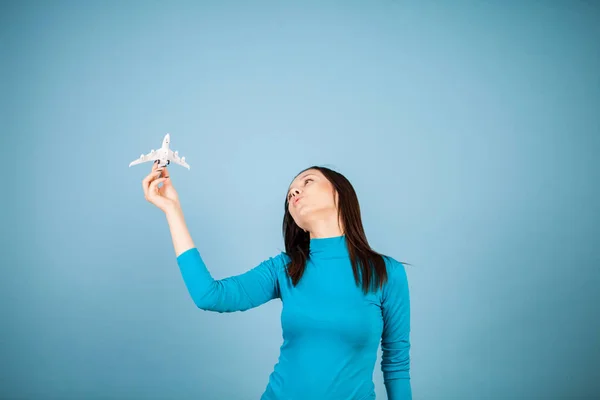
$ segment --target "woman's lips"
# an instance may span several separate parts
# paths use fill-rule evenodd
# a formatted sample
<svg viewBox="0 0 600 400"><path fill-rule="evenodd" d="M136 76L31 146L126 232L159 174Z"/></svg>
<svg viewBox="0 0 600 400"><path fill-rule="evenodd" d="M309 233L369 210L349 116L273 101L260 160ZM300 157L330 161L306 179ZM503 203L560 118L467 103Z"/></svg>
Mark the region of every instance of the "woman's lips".
<svg viewBox="0 0 600 400"><path fill-rule="evenodd" d="M298 201L302 199L304 197L299 197L294 200L294 204L295 206L298 202Z"/></svg>

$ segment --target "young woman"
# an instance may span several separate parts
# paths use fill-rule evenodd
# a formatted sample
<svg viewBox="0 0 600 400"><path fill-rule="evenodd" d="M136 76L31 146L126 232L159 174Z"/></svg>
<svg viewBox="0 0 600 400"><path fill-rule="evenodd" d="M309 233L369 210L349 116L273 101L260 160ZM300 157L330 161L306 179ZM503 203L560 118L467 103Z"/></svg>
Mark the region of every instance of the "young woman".
<svg viewBox="0 0 600 400"><path fill-rule="evenodd" d="M382 347L382 369L388 400L412 400L410 377L410 304L407 277L403 264L370 248L363 229L357 196L350 182L342 175L325 167L313 166L303 171L294 178L286 194L283 227L285 251L264 261L245 273L219 280L212 278L188 232L177 193L165 168L158 169L154 163L152 171L143 181L144 197L166 214L180 271L190 295L198 309L222 313L249 310L276 298L281 299L283 305L281 317L283 340L278 361L260 400L305 400L336 399L353 400L376 399L372 378L379 342Z"/></svg>

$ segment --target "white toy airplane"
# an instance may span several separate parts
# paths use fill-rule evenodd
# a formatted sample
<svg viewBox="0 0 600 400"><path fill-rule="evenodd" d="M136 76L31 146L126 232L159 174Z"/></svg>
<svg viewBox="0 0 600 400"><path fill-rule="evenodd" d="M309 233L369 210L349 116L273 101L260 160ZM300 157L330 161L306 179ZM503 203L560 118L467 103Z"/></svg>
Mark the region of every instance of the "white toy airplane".
<svg viewBox="0 0 600 400"><path fill-rule="evenodd" d="M171 161L184 167L189 170L190 166L185 162L185 157L179 158L178 151L172 151L169 147L170 139L170 135L168 132L164 137L161 148L157 150L152 149L147 155L142 154L137 160L132 161L129 165L129 167L142 163L150 161L154 161L159 160L158 164L158 168L169 165Z"/></svg>

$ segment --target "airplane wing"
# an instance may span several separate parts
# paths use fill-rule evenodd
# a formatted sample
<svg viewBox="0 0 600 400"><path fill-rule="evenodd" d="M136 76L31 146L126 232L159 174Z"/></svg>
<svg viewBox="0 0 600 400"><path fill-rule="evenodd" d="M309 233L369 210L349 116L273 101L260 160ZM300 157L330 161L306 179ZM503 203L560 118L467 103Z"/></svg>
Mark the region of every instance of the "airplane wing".
<svg viewBox="0 0 600 400"><path fill-rule="evenodd" d="M145 155L142 154L137 160L132 161L129 165L129 167L142 163L150 161L154 161L159 158L158 153L157 151L153 150L152 151Z"/></svg>
<svg viewBox="0 0 600 400"><path fill-rule="evenodd" d="M185 162L185 157L180 158L177 151L173 152L170 148L169 150L168 159L175 163L180 165L190 170L190 166Z"/></svg>

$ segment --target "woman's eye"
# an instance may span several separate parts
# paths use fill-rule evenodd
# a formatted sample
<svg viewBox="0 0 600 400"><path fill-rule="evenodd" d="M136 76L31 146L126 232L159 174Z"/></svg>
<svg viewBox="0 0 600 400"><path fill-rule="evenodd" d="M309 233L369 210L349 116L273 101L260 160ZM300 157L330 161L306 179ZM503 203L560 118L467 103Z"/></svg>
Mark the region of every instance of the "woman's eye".
<svg viewBox="0 0 600 400"><path fill-rule="evenodd" d="M311 178L307 178L307 180L306 178L304 182L306 185L306 182L311 181L313 180ZM291 197L291 192L288 196L288 201Z"/></svg>

